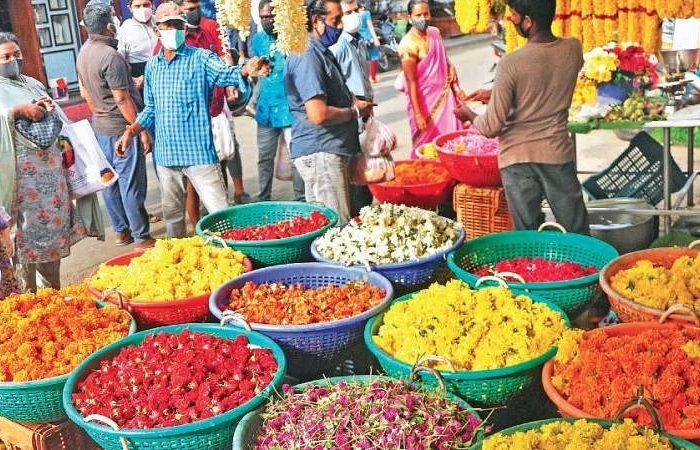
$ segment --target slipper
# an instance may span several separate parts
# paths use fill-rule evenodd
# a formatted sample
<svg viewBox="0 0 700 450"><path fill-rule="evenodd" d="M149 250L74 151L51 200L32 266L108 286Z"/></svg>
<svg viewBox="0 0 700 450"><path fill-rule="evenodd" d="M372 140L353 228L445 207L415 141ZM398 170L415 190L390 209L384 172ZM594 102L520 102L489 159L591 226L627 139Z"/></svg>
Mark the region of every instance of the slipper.
<svg viewBox="0 0 700 450"><path fill-rule="evenodd" d="M156 223L161 221L163 219L159 216L154 214L148 214L148 217L149 223Z"/></svg>

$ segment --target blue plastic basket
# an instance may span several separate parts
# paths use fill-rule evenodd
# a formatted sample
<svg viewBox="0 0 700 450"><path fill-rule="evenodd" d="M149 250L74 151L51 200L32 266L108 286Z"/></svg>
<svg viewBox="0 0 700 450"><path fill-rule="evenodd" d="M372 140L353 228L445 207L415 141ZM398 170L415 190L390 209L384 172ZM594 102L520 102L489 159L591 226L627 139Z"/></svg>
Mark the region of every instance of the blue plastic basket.
<svg viewBox="0 0 700 450"><path fill-rule="evenodd" d="M70 420L86 431L99 446L106 450L140 449L145 450L172 450L176 449L199 450L230 450L234 430L241 417L260 406L276 390L281 386L286 370L286 360L281 348L270 339L258 333L211 324L186 324L152 329L135 334L113 344L93 354L80 365L68 379L63 394L63 405ZM72 396L78 383L87 377L91 371L96 369L102 360L116 356L125 347L140 344L147 336L162 333L179 334L185 330L212 335L220 338L232 340L242 335L248 338L251 345L271 349L278 364L278 371L271 383L256 396L239 407L217 416L190 424L173 427L144 430L114 430L106 426L86 421L73 405Z"/></svg>
<svg viewBox="0 0 700 450"><path fill-rule="evenodd" d="M320 263L299 263L261 269L243 275L223 285L210 296L210 310L215 317L221 319L228 304L231 290L241 288L249 281L259 284L266 283L300 284L309 289L325 287L330 284L341 285L354 281L365 281L384 290L386 294L384 300L378 305L362 314L349 318L332 322L304 325L274 325L255 323L250 324L251 328L271 338L283 348L288 361L288 371L295 376L302 376L319 372L337 361L338 357L355 344L361 342L365 323L371 318L385 310L393 298L393 288L389 280L377 273L368 272L362 269L339 267L335 265Z"/></svg>
<svg viewBox="0 0 700 450"><path fill-rule="evenodd" d="M62 395L65 384L69 377L69 374L38 380L23 382L0 382L0 415L11 420L30 423L40 423L65 420L66 414L62 402ZM135 320L126 311L131 320L129 335L136 333L137 326ZM101 309L109 305L104 302L96 302L97 307Z"/></svg>
<svg viewBox="0 0 700 450"><path fill-rule="evenodd" d="M460 228L460 233L458 238L454 245L433 255L422 258L417 260L399 263L372 265L371 269L382 275L392 282L397 291L404 292L410 292L414 291L416 287L429 283L435 280L440 270L444 268L447 254L460 248L465 239L465 233L463 228ZM323 257L317 249L317 242L320 237L311 244L311 253L316 260L338 266L343 266L345 264ZM364 268L364 266L359 265L354 267Z"/></svg>

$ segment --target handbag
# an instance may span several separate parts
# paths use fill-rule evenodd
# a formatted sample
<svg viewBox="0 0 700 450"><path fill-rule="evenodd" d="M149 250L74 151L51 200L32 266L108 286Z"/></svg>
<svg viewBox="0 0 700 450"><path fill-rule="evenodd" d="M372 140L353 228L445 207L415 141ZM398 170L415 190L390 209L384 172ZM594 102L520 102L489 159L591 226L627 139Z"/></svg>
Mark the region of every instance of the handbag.
<svg viewBox="0 0 700 450"><path fill-rule="evenodd" d="M22 118L15 119L15 127L18 132L28 140L39 147L45 149L52 145L58 137L63 127L63 123L59 115L54 111L47 112L41 121L35 122Z"/></svg>

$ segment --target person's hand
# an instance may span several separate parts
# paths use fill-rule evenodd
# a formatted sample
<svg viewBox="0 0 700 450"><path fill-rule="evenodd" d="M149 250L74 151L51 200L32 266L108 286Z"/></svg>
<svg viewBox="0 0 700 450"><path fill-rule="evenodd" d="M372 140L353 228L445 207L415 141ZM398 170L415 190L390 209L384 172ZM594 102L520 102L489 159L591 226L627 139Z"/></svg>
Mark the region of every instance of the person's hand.
<svg viewBox="0 0 700 450"><path fill-rule="evenodd" d="M14 250L15 248L11 236L10 228L9 227L4 230L0 232L0 245L3 246L8 257L11 258L14 256Z"/></svg>
<svg viewBox="0 0 700 450"><path fill-rule="evenodd" d="M355 99L354 106L358 109L360 118L365 119L369 117L372 113L373 108L373 104L374 103Z"/></svg>
<svg viewBox="0 0 700 450"><path fill-rule="evenodd" d="M230 86L232 87L226 87L225 89L226 95L226 99L229 104L234 104L239 100L241 95L239 90L234 87Z"/></svg>
<svg viewBox="0 0 700 450"><path fill-rule="evenodd" d="M42 107L35 104L23 104L15 107L13 111L15 116L28 120L32 122L38 122L44 119L47 111Z"/></svg>
<svg viewBox="0 0 700 450"><path fill-rule="evenodd" d="M43 96L39 98L33 102L38 106L42 107L46 111L50 112L54 110L55 106L53 99L47 96Z"/></svg>
<svg viewBox="0 0 700 450"><path fill-rule="evenodd" d="M139 90L143 90L144 86L144 77L143 75L138 77L133 78L134 83L135 87Z"/></svg>
<svg viewBox="0 0 700 450"><path fill-rule="evenodd" d="M465 103L470 100L469 99L468 95L462 90L460 89L459 88L456 92L456 96L457 100L461 103Z"/></svg>
<svg viewBox="0 0 700 450"><path fill-rule="evenodd" d="M381 42L380 42L379 38L375 38L373 43L376 47L380 47L381 46Z"/></svg>
<svg viewBox="0 0 700 450"><path fill-rule="evenodd" d="M122 136L117 142L115 146L115 153L118 158L125 158L131 145L133 138L131 131L127 129Z"/></svg>
<svg viewBox="0 0 700 450"><path fill-rule="evenodd" d="M153 142L152 138L150 134L147 130L145 130L140 133L140 139L143 149L144 156L152 152L153 148Z"/></svg>
<svg viewBox="0 0 700 450"><path fill-rule="evenodd" d="M489 103L491 96L492 91L487 89L480 89L468 95L464 101L477 101L485 104Z"/></svg>
<svg viewBox="0 0 700 450"><path fill-rule="evenodd" d="M423 133L428 129L429 125L429 120L425 118L422 114L419 113L415 115L416 124L420 132Z"/></svg>
<svg viewBox="0 0 700 450"><path fill-rule="evenodd" d="M477 115L473 110L464 104L462 104L457 106L454 113L457 118L462 122L472 122Z"/></svg>
<svg viewBox="0 0 700 450"><path fill-rule="evenodd" d="M269 62L266 58L250 58L243 67L242 71L242 75L245 77L251 76L254 77L265 77L271 73L271 68Z"/></svg>

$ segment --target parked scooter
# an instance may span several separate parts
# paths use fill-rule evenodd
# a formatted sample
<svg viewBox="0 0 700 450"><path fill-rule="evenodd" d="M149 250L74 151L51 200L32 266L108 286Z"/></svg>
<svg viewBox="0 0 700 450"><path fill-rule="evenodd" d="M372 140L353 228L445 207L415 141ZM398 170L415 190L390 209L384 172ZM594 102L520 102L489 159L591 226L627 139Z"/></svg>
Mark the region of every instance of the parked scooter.
<svg viewBox="0 0 700 450"><path fill-rule="evenodd" d="M398 51L398 40L395 35L396 26L392 18L393 9L390 2L386 2L383 9L377 12L373 21L375 29L377 32L380 43L379 52L380 50L380 58L378 62L378 67L381 72L385 72L390 70L398 63L400 59Z"/></svg>

